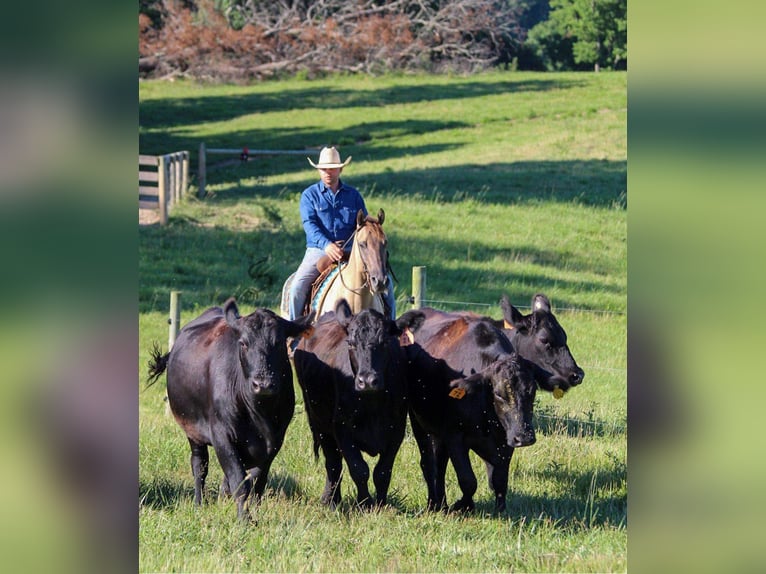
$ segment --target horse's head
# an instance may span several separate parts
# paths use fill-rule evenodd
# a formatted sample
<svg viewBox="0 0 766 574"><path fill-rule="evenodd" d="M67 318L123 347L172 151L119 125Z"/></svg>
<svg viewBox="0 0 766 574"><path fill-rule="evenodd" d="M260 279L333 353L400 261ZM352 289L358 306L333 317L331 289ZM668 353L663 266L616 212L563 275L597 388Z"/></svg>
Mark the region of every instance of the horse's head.
<svg viewBox="0 0 766 574"><path fill-rule="evenodd" d="M377 218L364 214L361 209L357 215L357 226L354 243L354 249L358 251L371 292L376 293L385 293L387 286L387 270L388 264L387 239L382 227L385 216L384 210L380 209Z"/></svg>

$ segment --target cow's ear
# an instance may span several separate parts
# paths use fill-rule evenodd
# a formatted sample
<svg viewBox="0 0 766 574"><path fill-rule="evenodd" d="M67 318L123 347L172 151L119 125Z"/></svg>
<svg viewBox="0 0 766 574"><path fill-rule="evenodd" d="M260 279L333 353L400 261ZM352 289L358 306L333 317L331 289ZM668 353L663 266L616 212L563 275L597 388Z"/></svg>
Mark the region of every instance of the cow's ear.
<svg viewBox="0 0 766 574"><path fill-rule="evenodd" d="M340 298L336 304L335 309L335 313L337 322L346 330L353 317L353 314L349 305L345 298Z"/></svg>
<svg viewBox="0 0 766 574"><path fill-rule="evenodd" d="M425 320L425 314L418 310L410 310L400 316L395 322L402 331L406 329L414 333L421 327Z"/></svg>
<svg viewBox="0 0 766 574"><path fill-rule="evenodd" d="M357 214L356 222L357 228L364 226L366 218L365 212L361 209L360 209Z"/></svg>
<svg viewBox="0 0 766 574"><path fill-rule="evenodd" d="M504 321L513 328L521 330L526 328L524 321L524 316L511 304L507 294L503 294L500 304L503 314Z"/></svg>
<svg viewBox="0 0 766 574"><path fill-rule="evenodd" d="M449 396L455 399L459 399L466 395L474 393L484 380L484 375L477 373L466 377L453 380L449 383Z"/></svg>
<svg viewBox="0 0 766 574"><path fill-rule="evenodd" d="M238 321L241 317L239 313L237 305L235 299L232 297L225 302L224 307L224 314L227 324L234 329L239 329Z"/></svg>
<svg viewBox="0 0 766 574"><path fill-rule="evenodd" d="M377 220L378 218L378 223L382 226L384 222L385 217L385 213L383 209L381 208L378 213Z"/></svg>
<svg viewBox="0 0 766 574"><path fill-rule="evenodd" d="M293 321L286 321L287 328L286 329L286 336L296 338L294 337L308 338L312 336L314 329L312 322L315 314L313 309L309 314L301 317Z"/></svg>
<svg viewBox="0 0 766 574"><path fill-rule="evenodd" d="M536 294L532 300L532 311L544 311L550 314L551 310L551 306L548 299L545 295L541 294Z"/></svg>

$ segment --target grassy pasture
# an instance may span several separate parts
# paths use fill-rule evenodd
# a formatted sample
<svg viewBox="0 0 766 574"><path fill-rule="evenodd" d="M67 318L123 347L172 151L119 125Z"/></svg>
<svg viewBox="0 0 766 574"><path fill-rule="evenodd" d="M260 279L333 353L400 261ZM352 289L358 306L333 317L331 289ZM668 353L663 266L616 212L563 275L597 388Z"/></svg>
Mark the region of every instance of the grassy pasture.
<svg viewBox="0 0 766 574"><path fill-rule="evenodd" d="M140 569L144 571L622 571L627 568L626 330L627 326L626 75L622 73L580 74L493 73L469 77L392 76L379 78L339 77L317 81L280 81L248 86L209 86L184 82L141 82L140 87L140 152L149 154L189 149L194 166L199 143L226 148L315 149L332 142L353 158L343 177L362 191L370 211L385 209L400 313L408 308L412 265L426 265L429 304L444 309L469 309L499 317L499 296L505 292L518 307L528 306L534 292L547 294L569 336L570 349L586 373L585 382L559 401L541 392L536 403L538 443L516 451L511 468L508 512L495 516L482 462L472 458L479 482L476 514L461 516L423 513L426 494L414 440L408 432L394 468L389 508L366 514L352 507L353 483L345 479L343 507L335 513L319 506L324 466L313 460L310 435L299 392L295 417L273 468L267 495L256 511L258 526L237 525L233 503L214 501L221 474L217 462L211 463L207 505L193 509L193 487L186 438L164 410L163 381L140 393ZM182 290L182 324L234 294L244 314L259 306L278 308L281 284L301 259L304 241L297 211L300 192L316 178L304 156L256 157L247 162L209 155L208 198L189 197L171 211L170 225L139 228L139 373L145 373L151 341L167 342L168 292ZM448 469L448 498L455 501L458 484Z"/></svg>

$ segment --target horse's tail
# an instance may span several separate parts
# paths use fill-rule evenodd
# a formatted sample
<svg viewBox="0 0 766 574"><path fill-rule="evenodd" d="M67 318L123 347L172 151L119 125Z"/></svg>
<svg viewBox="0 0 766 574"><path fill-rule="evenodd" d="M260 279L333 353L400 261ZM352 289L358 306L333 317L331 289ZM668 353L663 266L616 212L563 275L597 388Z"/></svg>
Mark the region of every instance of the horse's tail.
<svg viewBox="0 0 766 574"><path fill-rule="evenodd" d="M148 365L149 369L146 387L153 385L157 380L166 370L170 352L163 354L160 345L155 341L152 346L152 349L150 350L151 358Z"/></svg>

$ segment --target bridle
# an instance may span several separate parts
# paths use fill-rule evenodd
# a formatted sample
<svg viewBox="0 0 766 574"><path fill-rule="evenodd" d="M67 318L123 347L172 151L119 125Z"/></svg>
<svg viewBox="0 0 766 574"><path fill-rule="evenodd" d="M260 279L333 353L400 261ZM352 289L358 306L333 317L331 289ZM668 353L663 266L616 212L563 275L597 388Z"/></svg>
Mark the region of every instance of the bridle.
<svg viewBox="0 0 766 574"><path fill-rule="evenodd" d="M369 291L370 282L369 277L369 273L366 262L360 257L362 263L362 267L364 278L364 283L357 289L359 290L347 286L343 277L342 269L340 267L340 262L337 262L338 268L338 274L344 288L358 296L361 296L363 291L367 288ZM343 244L341 248L343 249L350 242L354 239L361 227L357 227L351 235Z"/></svg>

